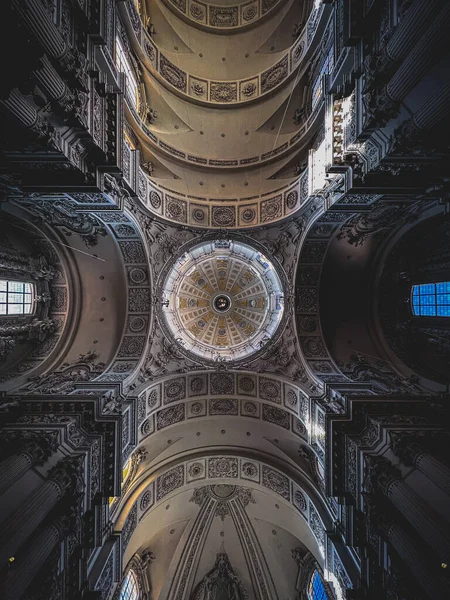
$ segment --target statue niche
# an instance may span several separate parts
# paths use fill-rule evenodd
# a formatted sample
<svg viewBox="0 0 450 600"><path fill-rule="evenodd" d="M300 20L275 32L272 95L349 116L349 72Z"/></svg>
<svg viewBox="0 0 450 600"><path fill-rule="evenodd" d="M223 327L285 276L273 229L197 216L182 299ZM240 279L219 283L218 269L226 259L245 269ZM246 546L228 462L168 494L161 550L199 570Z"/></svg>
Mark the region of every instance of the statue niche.
<svg viewBox="0 0 450 600"><path fill-rule="evenodd" d="M189 600L248 600L248 596L244 587L234 572L226 552L222 552L217 554L215 565L205 576L196 587Z"/></svg>

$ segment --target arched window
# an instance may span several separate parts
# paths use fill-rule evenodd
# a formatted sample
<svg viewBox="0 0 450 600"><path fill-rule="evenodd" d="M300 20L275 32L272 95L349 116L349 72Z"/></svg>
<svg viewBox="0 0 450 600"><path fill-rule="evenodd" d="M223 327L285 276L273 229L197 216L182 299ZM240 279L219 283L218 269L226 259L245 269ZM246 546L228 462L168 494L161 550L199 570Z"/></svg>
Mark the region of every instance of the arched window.
<svg viewBox="0 0 450 600"><path fill-rule="evenodd" d="M308 600L328 600L328 598L322 578L319 572L315 570L310 580L307 593Z"/></svg>
<svg viewBox="0 0 450 600"><path fill-rule="evenodd" d="M129 570L123 582L119 597L119 600L139 600L139 595L137 582L136 577L132 570Z"/></svg>
<svg viewBox="0 0 450 600"><path fill-rule="evenodd" d="M32 314L34 310L33 302L34 290L34 286L32 283L19 281L0 279L0 316L7 315L15 316Z"/></svg>
<svg viewBox="0 0 450 600"><path fill-rule="evenodd" d="M450 282L441 282L437 283L432 283L412 285L412 311L415 316L450 317Z"/></svg>

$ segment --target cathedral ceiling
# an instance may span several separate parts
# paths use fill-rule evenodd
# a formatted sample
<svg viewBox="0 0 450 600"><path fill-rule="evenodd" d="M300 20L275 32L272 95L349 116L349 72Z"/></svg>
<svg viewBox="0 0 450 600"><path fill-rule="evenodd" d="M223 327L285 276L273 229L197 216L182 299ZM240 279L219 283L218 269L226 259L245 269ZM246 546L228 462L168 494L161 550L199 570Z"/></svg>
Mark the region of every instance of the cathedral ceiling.
<svg viewBox="0 0 450 600"><path fill-rule="evenodd" d="M126 101L126 111L132 142L141 152L143 197L151 187L155 201L149 207L170 219L199 226L232 227L247 227L276 221L298 210L305 195L300 177L307 159L307 148L318 134L323 105L320 101L311 113L311 74L321 53L316 49L329 46L328 9L323 6L309 13L311 2L258 2L242 5L211 5L168 1L143 4L140 16L131 2L122 7L123 25L119 25L119 35L140 82L138 105ZM244 15L254 15L246 24Z"/></svg>

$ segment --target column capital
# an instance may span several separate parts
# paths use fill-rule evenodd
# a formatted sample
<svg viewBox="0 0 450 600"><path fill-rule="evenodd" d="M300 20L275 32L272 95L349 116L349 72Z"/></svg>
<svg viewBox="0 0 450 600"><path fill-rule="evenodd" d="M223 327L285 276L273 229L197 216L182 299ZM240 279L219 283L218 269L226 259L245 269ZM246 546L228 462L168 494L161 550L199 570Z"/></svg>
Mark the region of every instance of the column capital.
<svg viewBox="0 0 450 600"><path fill-rule="evenodd" d="M79 496L83 493L85 485L83 476L84 472L84 455L66 457L59 461L48 473L48 479L59 486L63 494L68 493Z"/></svg>
<svg viewBox="0 0 450 600"><path fill-rule="evenodd" d="M377 456L367 455L365 458L367 471L366 480L366 490L369 495L386 495L393 482L402 478L401 471L395 466L388 459L383 456Z"/></svg>
<svg viewBox="0 0 450 600"><path fill-rule="evenodd" d="M404 432L396 431L394 432L390 432L391 447L394 452L403 462L407 466L414 466L415 463L419 456L425 452L425 450L421 444L417 440L420 432L410 432L412 431Z"/></svg>

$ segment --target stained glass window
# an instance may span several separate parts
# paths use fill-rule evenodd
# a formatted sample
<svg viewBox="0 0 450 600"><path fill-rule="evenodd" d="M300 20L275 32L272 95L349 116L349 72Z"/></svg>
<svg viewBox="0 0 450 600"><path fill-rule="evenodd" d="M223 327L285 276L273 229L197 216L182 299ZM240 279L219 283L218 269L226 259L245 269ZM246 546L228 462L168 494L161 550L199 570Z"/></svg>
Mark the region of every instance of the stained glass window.
<svg viewBox="0 0 450 600"><path fill-rule="evenodd" d="M130 101L134 108L138 108L138 84L135 76L125 52L120 41L116 37L116 66L119 72L125 73L126 78L125 91L128 100Z"/></svg>
<svg viewBox="0 0 450 600"><path fill-rule="evenodd" d="M34 284L20 281L0 280L0 315L20 315L31 314L33 311L33 306Z"/></svg>
<svg viewBox="0 0 450 600"><path fill-rule="evenodd" d="M324 586L323 581L318 571L316 570L311 577L310 582L308 588L308 600L329 600Z"/></svg>
<svg viewBox="0 0 450 600"><path fill-rule="evenodd" d="M433 283L421 284L412 286L412 310L413 314L419 316L446 317L450 317L450 282L441 282L437 283Z"/></svg>
<svg viewBox="0 0 450 600"><path fill-rule="evenodd" d="M119 600L139 600L139 596L137 582L134 573L130 570L127 574L123 582L119 597Z"/></svg>
<svg viewBox="0 0 450 600"><path fill-rule="evenodd" d="M323 89L323 76L328 74L332 71L334 64L334 51L332 47L323 62L319 73L314 82L312 92L312 108L314 108L317 103L320 99Z"/></svg>

